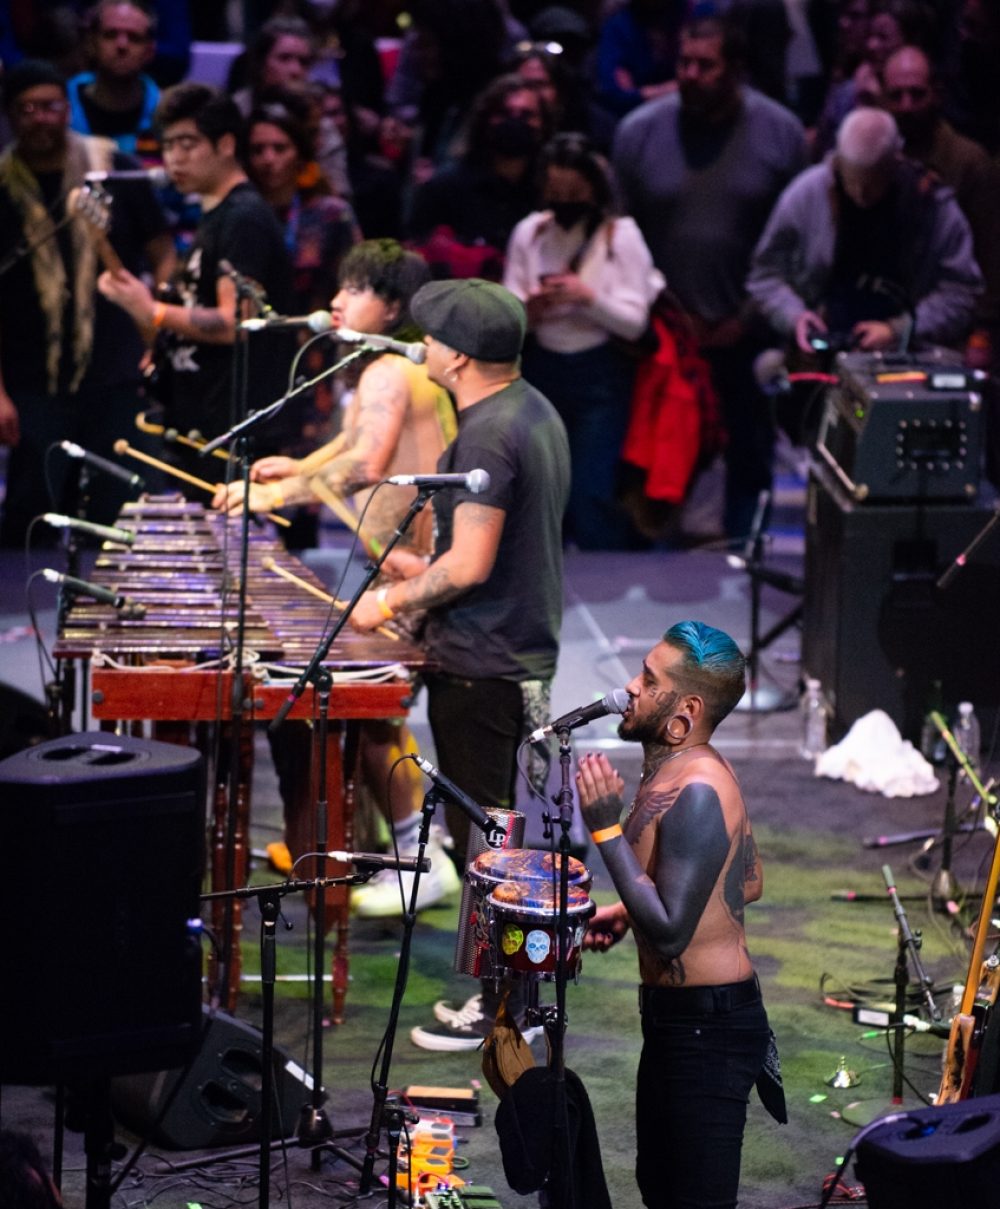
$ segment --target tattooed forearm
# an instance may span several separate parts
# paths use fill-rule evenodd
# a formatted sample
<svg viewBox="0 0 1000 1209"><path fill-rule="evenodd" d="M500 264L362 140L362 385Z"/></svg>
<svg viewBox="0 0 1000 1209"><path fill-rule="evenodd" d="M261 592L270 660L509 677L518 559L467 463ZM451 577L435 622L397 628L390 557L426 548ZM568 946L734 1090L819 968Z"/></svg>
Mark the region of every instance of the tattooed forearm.
<svg viewBox="0 0 1000 1209"><path fill-rule="evenodd" d="M232 337L234 329L233 322L217 308L192 307L188 310L186 316L191 329L196 338L207 340L218 340Z"/></svg>
<svg viewBox="0 0 1000 1209"><path fill-rule="evenodd" d="M426 572L411 580L404 581L397 590L401 593L396 606L407 611L423 610L435 607L456 598L467 590L467 586L454 583L447 565L437 563L431 565Z"/></svg>
<svg viewBox="0 0 1000 1209"><path fill-rule="evenodd" d="M324 486L338 496L349 495L369 485L373 481L369 478L364 459L358 456L354 450L349 450L327 464L317 478L321 479Z"/></svg>

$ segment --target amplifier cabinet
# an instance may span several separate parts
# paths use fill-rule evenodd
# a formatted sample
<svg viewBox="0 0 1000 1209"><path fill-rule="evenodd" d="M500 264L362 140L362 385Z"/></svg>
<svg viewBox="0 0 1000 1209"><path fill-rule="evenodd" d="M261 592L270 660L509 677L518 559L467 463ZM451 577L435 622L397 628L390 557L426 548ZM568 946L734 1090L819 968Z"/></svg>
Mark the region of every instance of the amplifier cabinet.
<svg viewBox="0 0 1000 1209"><path fill-rule="evenodd" d="M984 410L982 386L976 374L959 365L949 366L930 354L891 357L883 354L844 353L836 361L839 383L828 390L815 451L848 495L858 502L936 499L970 502L976 498L981 480L984 443Z"/></svg>
<svg viewBox="0 0 1000 1209"><path fill-rule="evenodd" d="M1000 702L1000 644L995 633L1000 612L1000 531L995 529L945 590L937 587L938 578L994 515L992 499L969 504L926 501L895 505L859 504L847 497L825 466L813 466L808 484L806 528L806 587L804 604L803 675L818 678L833 712L833 737L838 739L857 718L878 707L890 715L905 737L917 742L934 680L941 680L944 700L949 706L966 699L985 709Z"/></svg>

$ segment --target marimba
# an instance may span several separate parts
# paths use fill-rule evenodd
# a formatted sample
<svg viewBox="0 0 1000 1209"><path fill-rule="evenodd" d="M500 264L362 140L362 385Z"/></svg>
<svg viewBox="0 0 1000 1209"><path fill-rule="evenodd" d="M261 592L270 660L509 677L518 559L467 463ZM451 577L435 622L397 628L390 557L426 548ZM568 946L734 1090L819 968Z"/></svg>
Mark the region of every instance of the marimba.
<svg viewBox="0 0 1000 1209"><path fill-rule="evenodd" d="M240 524L177 497L159 497L126 504L116 524L135 533L132 547L104 544L90 576L91 581L125 595L138 607L127 611L79 599L65 613L55 647L56 659L82 665L89 717L106 729L148 725L156 738L179 742L203 741L208 724L226 725L233 718L233 670L226 662L235 647L239 600ZM250 535L245 616L242 715L248 722L273 720L287 697L296 674L309 660L332 621L330 606L317 597L324 585L271 535L255 529ZM404 636L385 632L360 635L347 628L337 637L324 663L334 677L329 699L330 737L324 754L329 815L326 850L352 849L354 768L344 768L343 730L361 720L404 717L408 711L412 672L426 663L420 649ZM241 732L239 785L235 810L231 809L225 783L215 787L212 852L212 889L231 889L246 884L253 743L249 724ZM316 850L314 809L320 756L310 741L309 775L296 778L285 801L287 836L292 855ZM347 983L348 895L344 886L327 892L328 918L338 927L333 962L333 1019L341 1019ZM214 926L230 928L225 1006L233 1010L239 982L239 911L225 913L213 903ZM311 687L299 698L289 715L290 721L315 720L317 696ZM302 590L271 567L293 575L314 590ZM349 872L344 865L327 861L327 876ZM304 728L287 728L298 745ZM313 875L300 866L298 876Z"/></svg>

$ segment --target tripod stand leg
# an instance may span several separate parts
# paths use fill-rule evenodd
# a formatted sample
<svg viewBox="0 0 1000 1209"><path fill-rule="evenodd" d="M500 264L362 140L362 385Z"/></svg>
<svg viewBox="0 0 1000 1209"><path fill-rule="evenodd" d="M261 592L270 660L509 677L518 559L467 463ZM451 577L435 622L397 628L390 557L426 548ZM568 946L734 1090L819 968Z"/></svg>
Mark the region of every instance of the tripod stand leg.
<svg viewBox="0 0 1000 1209"><path fill-rule="evenodd" d="M86 1156L86 1209L110 1209L111 1199L111 1164L114 1145L114 1130L110 1099L110 1079L106 1077L93 1080L86 1090L85 1152Z"/></svg>

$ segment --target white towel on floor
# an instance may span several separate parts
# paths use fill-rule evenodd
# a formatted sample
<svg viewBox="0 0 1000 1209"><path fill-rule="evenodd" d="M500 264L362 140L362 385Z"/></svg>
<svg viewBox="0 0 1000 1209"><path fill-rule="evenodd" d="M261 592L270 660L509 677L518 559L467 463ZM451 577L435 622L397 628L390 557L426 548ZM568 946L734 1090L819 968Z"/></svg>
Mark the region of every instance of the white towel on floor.
<svg viewBox="0 0 1000 1209"><path fill-rule="evenodd" d="M880 793L887 797L910 797L933 793L940 785L932 767L910 741L904 740L892 719L884 711L874 710L858 719L841 742L831 747L816 759L815 775L848 781L865 791Z"/></svg>

